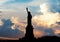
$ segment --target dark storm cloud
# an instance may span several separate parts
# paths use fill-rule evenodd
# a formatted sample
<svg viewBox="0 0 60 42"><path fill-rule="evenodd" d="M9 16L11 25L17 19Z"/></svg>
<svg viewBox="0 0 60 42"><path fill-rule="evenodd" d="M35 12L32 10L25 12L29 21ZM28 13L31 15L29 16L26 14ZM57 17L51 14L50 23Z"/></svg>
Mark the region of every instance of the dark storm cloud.
<svg viewBox="0 0 60 42"><path fill-rule="evenodd" d="M6 37L15 38L19 38L20 36L20 38L24 36L24 32L21 31L17 29L13 30L12 31L11 27L13 24L9 19L7 20L2 20L3 22L3 26L0 27L0 37Z"/></svg>

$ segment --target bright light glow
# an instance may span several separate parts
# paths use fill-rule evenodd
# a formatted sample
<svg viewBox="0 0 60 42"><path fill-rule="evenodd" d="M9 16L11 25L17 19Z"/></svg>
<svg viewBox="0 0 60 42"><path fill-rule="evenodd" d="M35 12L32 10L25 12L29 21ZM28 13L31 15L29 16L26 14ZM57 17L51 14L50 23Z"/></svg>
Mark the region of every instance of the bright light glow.
<svg viewBox="0 0 60 42"><path fill-rule="evenodd" d="M33 17L33 20L37 25L38 26L51 27L52 24L56 24L56 22L60 21L60 15L57 11L57 13L53 13L49 11L49 8L47 4L43 4L41 5L40 6L41 10L40 11L44 14L40 15L37 15Z"/></svg>

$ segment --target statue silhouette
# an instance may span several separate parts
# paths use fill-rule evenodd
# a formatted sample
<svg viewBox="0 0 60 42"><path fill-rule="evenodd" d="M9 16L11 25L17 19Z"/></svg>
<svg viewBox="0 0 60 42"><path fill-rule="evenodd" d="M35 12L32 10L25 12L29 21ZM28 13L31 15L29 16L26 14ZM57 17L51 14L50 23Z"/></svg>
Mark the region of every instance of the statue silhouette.
<svg viewBox="0 0 60 42"><path fill-rule="evenodd" d="M35 40L33 32L33 27L31 23L32 16L30 12L29 13L28 8L26 8L28 16L27 17L27 22L26 33L24 38L21 39L24 40Z"/></svg>
<svg viewBox="0 0 60 42"><path fill-rule="evenodd" d="M20 40L25 41L27 40L28 42L31 41L38 41L36 42L40 41L49 40L56 39L56 38L60 40L60 38L56 36L44 36L41 38L36 38L38 39L34 38L33 29L33 27L31 22L32 16L30 12L29 10L28 12L28 8L26 8L28 16L27 17L27 24L25 37L24 37L21 39L19 40L22 41ZM50 29L50 31L48 30L50 33L51 31Z"/></svg>
<svg viewBox="0 0 60 42"><path fill-rule="evenodd" d="M28 16L27 17L27 24L26 31L25 38L30 39L34 39L33 28L33 27L31 23L32 16L30 12L29 13L28 8L26 8Z"/></svg>

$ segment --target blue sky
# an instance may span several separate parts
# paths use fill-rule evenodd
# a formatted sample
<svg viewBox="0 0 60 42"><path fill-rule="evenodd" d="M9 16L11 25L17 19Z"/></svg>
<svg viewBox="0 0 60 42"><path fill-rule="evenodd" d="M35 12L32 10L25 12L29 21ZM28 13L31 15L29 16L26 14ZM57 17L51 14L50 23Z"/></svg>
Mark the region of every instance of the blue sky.
<svg viewBox="0 0 60 42"><path fill-rule="evenodd" d="M25 9L27 6L32 13L33 16L40 13L40 12L38 12L40 10L40 6L41 4L48 3L48 5L50 5L50 9L52 12L60 12L59 8L60 8L60 1L59 0L2 0L0 1L0 11L3 11L3 13L0 14L5 14L5 17L7 17L7 15L6 14L9 14L9 16L8 17L11 17L13 13L13 15L16 15L17 14L17 16L19 16L20 18L26 18L26 16L27 14L26 14L26 10ZM58 3L59 5L57 5ZM24 16L24 17L21 17ZM8 12L8 11L10 11ZM13 12L12 12L13 11ZM4 12L5 12L5 13ZM9 13L10 12L10 13ZM24 14L25 14L25 15ZM20 16L19 15L20 15Z"/></svg>
<svg viewBox="0 0 60 42"><path fill-rule="evenodd" d="M40 13L38 12L40 10L40 6L41 4L48 3L48 5L50 5L50 7L51 9L50 9L52 12L60 12L59 8L60 8L60 1L59 0L2 0L0 1L0 11L3 11L4 12L6 11L6 15L8 13L10 14L10 18L12 16L12 14L15 14L15 15L18 14L18 16L20 15L21 18L25 18L27 14L26 14L26 10L25 9L27 6L32 13L33 16ZM8 12L7 11L10 11L10 13ZM1 13L1 14L4 14L4 13ZM59 4L58 6L57 4ZM12 11L14 11L13 13ZM24 15L25 13L26 15ZM24 17L21 17L24 16ZM15 12L16 11L16 13ZM22 14L23 14L23 15ZM22 16L21 16L22 15ZM7 16L6 16L7 17Z"/></svg>
<svg viewBox="0 0 60 42"><path fill-rule="evenodd" d="M32 0L17 0L13 1L18 3L19 2L25 2L23 3L34 1Z"/></svg>

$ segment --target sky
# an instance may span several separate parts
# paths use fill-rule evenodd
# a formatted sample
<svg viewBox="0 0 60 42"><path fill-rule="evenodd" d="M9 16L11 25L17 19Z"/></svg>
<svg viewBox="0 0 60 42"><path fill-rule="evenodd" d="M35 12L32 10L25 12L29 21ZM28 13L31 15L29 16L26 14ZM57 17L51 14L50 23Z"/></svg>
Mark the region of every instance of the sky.
<svg viewBox="0 0 60 42"><path fill-rule="evenodd" d="M25 34L25 32L26 30L25 30L25 27L27 26L27 21L26 20L27 20L27 12L26 12L26 9L28 7L29 11L31 12L32 16L34 17L32 18L32 23L34 28L34 36L37 38L39 37L45 36L45 35L53 36L53 35L60 36L59 34L60 34L60 23L59 22L60 22L60 0L0 0L0 29L2 32L0 32L1 34L0 36L6 37L7 35L10 35L8 37L10 36L10 37L15 37L16 36L17 38L20 37L19 35L22 35ZM5 32L7 30L7 31L9 30L9 32L6 33L2 33ZM7 24L10 24L7 26ZM8 33L11 32L11 34ZM13 34L16 34L13 36ZM7 21L7 23L5 23ZM6 27L6 29L4 27ZM18 32L18 34L16 32ZM19 33L21 33L19 34ZM13 24L13 25L12 24ZM5 35L6 34L6 35ZM17 35L17 36L16 35ZM21 37L22 37L22 36Z"/></svg>

